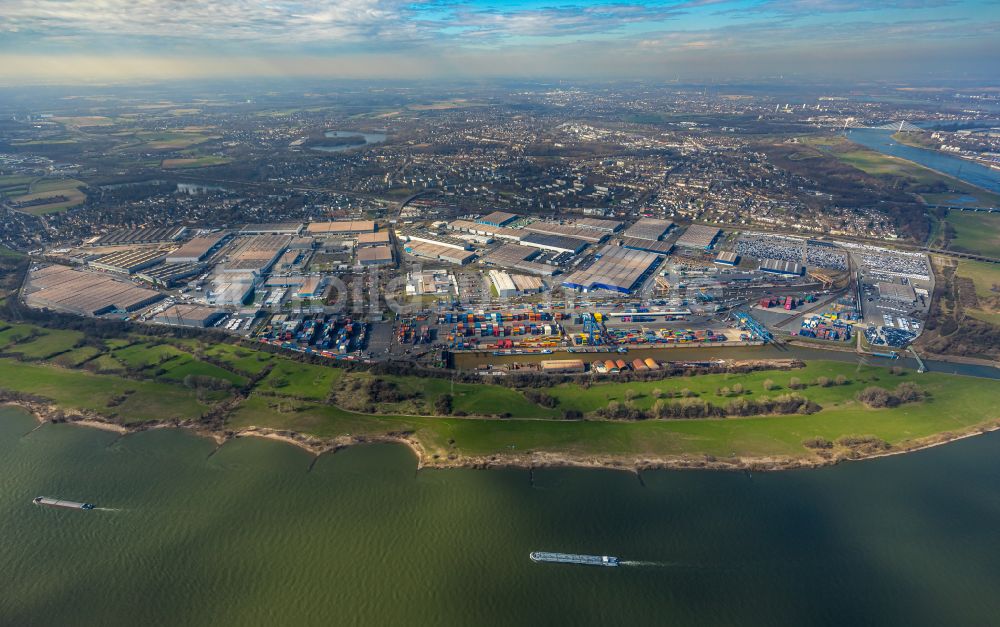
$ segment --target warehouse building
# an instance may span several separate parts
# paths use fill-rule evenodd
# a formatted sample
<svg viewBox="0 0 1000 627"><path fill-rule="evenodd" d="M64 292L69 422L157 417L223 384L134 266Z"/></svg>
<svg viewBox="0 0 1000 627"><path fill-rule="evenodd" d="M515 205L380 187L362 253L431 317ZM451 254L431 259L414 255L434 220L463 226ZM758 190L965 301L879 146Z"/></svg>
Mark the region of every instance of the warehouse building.
<svg viewBox="0 0 1000 627"><path fill-rule="evenodd" d="M630 293L639 286L649 273L658 265L660 258L658 254L629 249L624 247L607 246L601 250L599 258L588 268L574 272L563 281L563 285L575 289L590 290L603 289L621 293Z"/></svg>
<svg viewBox="0 0 1000 627"><path fill-rule="evenodd" d="M579 218L572 223L577 227L593 229L606 232L610 234L618 231L624 225L623 221L594 218Z"/></svg>
<svg viewBox="0 0 1000 627"><path fill-rule="evenodd" d="M226 311L200 305L178 304L170 307L153 317L153 322L175 326L202 328L209 328L227 315Z"/></svg>
<svg viewBox="0 0 1000 627"><path fill-rule="evenodd" d="M468 251L450 246L418 240L411 240L405 245L404 249L408 254L426 259L445 262L460 265L466 265L472 262L476 256L474 252Z"/></svg>
<svg viewBox="0 0 1000 627"><path fill-rule="evenodd" d="M163 263L136 273L136 278L163 288L171 288L181 284L186 280L203 272L206 268L205 264L197 263Z"/></svg>
<svg viewBox="0 0 1000 627"><path fill-rule="evenodd" d="M321 297L325 283L321 277L313 276L309 276L304 278L302 285L294 292L294 297L300 299L315 299Z"/></svg>
<svg viewBox="0 0 1000 627"><path fill-rule="evenodd" d="M478 223L492 226L501 227L505 226L517 220L520 216L519 215L506 212L496 211L477 219Z"/></svg>
<svg viewBox="0 0 1000 627"><path fill-rule="evenodd" d="M101 270L123 274L130 275L161 263L166 257L167 253L161 250L153 249L142 249L134 250L130 249L109 253L89 262L88 265Z"/></svg>
<svg viewBox="0 0 1000 627"><path fill-rule="evenodd" d="M523 238L521 243L526 246L561 253L577 254L581 252L588 246L588 242L567 236L533 233Z"/></svg>
<svg viewBox="0 0 1000 627"><path fill-rule="evenodd" d="M734 267L738 265L741 257L736 253L731 251L723 251L716 256L714 263L721 265Z"/></svg>
<svg viewBox="0 0 1000 627"><path fill-rule="evenodd" d="M622 236L621 240L624 247L636 250L651 252L662 255L669 255L674 248L673 244L663 241L629 237Z"/></svg>
<svg viewBox="0 0 1000 627"><path fill-rule="evenodd" d="M540 367L542 372L551 374L572 373L583 373L585 370L585 365L583 361L578 359L559 359L557 360L541 360Z"/></svg>
<svg viewBox="0 0 1000 627"><path fill-rule="evenodd" d="M240 235L298 235L302 230L303 224L299 222L282 222L278 223L271 223L249 224L244 225L239 231Z"/></svg>
<svg viewBox="0 0 1000 627"><path fill-rule="evenodd" d="M319 222L308 223L307 232L313 235L320 236L344 236L375 232L377 227L374 221L368 220L340 220L342 221Z"/></svg>
<svg viewBox="0 0 1000 627"><path fill-rule="evenodd" d="M106 275L53 265L37 270L30 275L25 300L28 306L88 316L98 316L116 312L130 313L146 308L164 298L162 294L153 290L139 287L129 282Z"/></svg>
<svg viewBox="0 0 1000 627"><path fill-rule="evenodd" d="M254 294L254 283L241 281L237 282L221 281L213 284L212 288L206 293L206 303L214 305L240 307Z"/></svg>
<svg viewBox="0 0 1000 627"><path fill-rule="evenodd" d="M492 251L484 257L483 262L487 264L544 276L551 276L558 271L556 267L532 261L541 254L538 249L516 244L505 244Z"/></svg>
<svg viewBox="0 0 1000 627"><path fill-rule="evenodd" d="M803 265L790 261L769 259L763 261L760 266L759 271L784 276L801 276L804 271Z"/></svg>
<svg viewBox="0 0 1000 627"><path fill-rule="evenodd" d="M878 282L877 287L880 299L887 300L903 304L912 304L917 300L915 291L912 285L905 285L887 282Z"/></svg>
<svg viewBox="0 0 1000 627"><path fill-rule="evenodd" d="M448 228L452 230L477 235L518 242L528 234L523 230L504 227L493 226L464 220L456 220L449 223Z"/></svg>
<svg viewBox="0 0 1000 627"><path fill-rule="evenodd" d="M399 238L407 242L414 242L447 247L463 251L471 249L471 245L467 241L446 235L438 235L425 230L421 230L409 228L398 229L397 234Z"/></svg>
<svg viewBox="0 0 1000 627"><path fill-rule="evenodd" d="M216 251L220 249L222 245L232 237L231 233L223 231L193 238L171 253L165 259L166 263L191 263L203 261Z"/></svg>
<svg viewBox="0 0 1000 627"><path fill-rule="evenodd" d="M584 241L593 244L599 243L607 239L609 233L595 229L585 228L551 222L540 221L529 224L523 230L534 233L563 236Z"/></svg>
<svg viewBox="0 0 1000 627"><path fill-rule="evenodd" d="M720 228L695 224L688 227L675 243L676 246L681 247L709 251L721 232Z"/></svg>
<svg viewBox="0 0 1000 627"><path fill-rule="evenodd" d="M488 275L489 279L495 291L500 298L508 298L518 296L519 292L511 276L506 272L498 270L489 270Z"/></svg>
<svg viewBox="0 0 1000 627"><path fill-rule="evenodd" d="M388 231L378 231L376 232L368 232L359 234L356 238L356 245L359 247L383 245L388 245L390 242L390 236Z"/></svg>
<svg viewBox="0 0 1000 627"><path fill-rule="evenodd" d="M633 238L642 240L653 241L659 240L673 228L674 224L672 221L652 218L641 218L622 233L627 238Z"/></svg>
<svg viewBox="0 0 1000 627"><path fill-rule="evenodd" d="M391 247L384 245L370 246L357 249L356 254L357 264L363 266L373 266L390 264L394 261Z"/></svg>
<svg viewBox="0 0 1000 627"><path fill-rule="evenodd" d="M178 241L187 231L187 227L156 227L130 228L117 229L87 242L89 245L96 246L130 245L144 244L167 243Z"/></svg>

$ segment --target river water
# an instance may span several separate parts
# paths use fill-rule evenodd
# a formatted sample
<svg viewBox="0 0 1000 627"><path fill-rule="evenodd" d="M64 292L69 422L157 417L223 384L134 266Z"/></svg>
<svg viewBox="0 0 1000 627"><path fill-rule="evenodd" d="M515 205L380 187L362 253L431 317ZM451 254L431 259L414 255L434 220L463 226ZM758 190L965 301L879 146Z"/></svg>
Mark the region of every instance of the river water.
<svg viewBox="0 0 1000 627"><path fill-rule="evenodd" d="M403 447L374 444L316 458L283 443L243 438L216 449L214 443L180 430L160 430L127 436L68 425L36 425L23 411L0 408L0 624L7 625L742 625L988 625L1000 614L1000 454L1000 434L977 437L923 452L823 469L761 474L662 471L636 476L614 471L555 469L528 471L437 470L416 472L413 456ZM634 563L617 569L531 563L530 550L610 553ZM36 494L89 500L106 509L87 512L40 508L29 502Z"/></svg>
<svg viewBox="0 0 1000 627"><path fill-rule="evenodd" d="M1000 171L954 156L931 150L904 145L892 139L893 131L876 129L850 129L847 136L852 141L885 154L909 160L991 191L1000 193Z"/></svg>

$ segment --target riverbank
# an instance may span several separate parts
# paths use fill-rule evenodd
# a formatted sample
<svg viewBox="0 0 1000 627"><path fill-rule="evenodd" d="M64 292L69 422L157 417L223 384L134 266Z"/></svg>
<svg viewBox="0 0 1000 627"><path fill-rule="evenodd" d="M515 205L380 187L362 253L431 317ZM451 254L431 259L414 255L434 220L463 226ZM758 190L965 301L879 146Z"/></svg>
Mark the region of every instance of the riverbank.
<svg viewBox="0 0 1000 627"><path fill-rule="evenodd" d="M703 470L768 472L831 466L847 461L859 461L897 455L924 450L974 436L1000 430L1000 419L956 431L951 431L909 441L883 449L855 449L845 448L835 451L822 450L807 456L745 455L727 457L693 454L662 456L640 454L630 455L573 454L564 452L534 451L513 454L473 455L452 454L445 456L430 453L418 439L407 433L394 433L323 438L294 431L259 427L249 427L237 430L214 429L189 421L148 422L136 425L122 425L95 414L84 412L68 413L55 405L29 401L9 401L0 405L19 408L33 416L40 427L46 424L68 424L112 432L122 436L158 429L185 429L199 436L212 439L219 448L231 440L243 438L261 438L294 446L316 456L366 444L399 444L409 449L415 457L418 469L518 469L563 468L606 469L638 473L651 470ZM732 417L714 420L721 421L737 421L746 419ZM663 421L657 422L692 422L688 420ZM481 421L481 418L465 418L470 421Z"/></svg>

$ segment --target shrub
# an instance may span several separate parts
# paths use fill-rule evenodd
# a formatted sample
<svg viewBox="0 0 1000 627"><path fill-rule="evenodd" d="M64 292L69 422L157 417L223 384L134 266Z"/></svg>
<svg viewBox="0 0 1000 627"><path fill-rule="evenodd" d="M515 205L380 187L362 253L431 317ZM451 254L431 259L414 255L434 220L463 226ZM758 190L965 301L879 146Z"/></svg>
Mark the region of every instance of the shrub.
<svg viewBox="0 0 1000 627"><path fill-rule="evenodd" d="M796 390L801 389L802 385L801 380L797 377L792 377L789 381L789 389Z"/></svg>
<svg viewBox="0 0 1000 627"><path fill-rule="evenodd" d="M918 402L924 399L925 395L923 391L915 383L909 382L900 383L895 389L894 394L900 403Z"/></svg>
<svg viewBox="0 0 1000 627"><path fill-rule="evenodd" d="M833 442L821 437L813 437L815 438L810 438L803 441L803 445L808 448L815 449L831 449L833 446Z"/></svg>
<svg viewBox="0 0 1000 627"><path fill-rule="evenodd" d="M816 384L821 387L829 387L831 383L829 377L821 376L816 378Z"/></svg>
<svg viewBox="0 0 1000 627"><path fill-rule="evenodd" d="M663 391L659 388L654 388L651 393L651 394L654 398L659 399L663 396Z"/></svg>
<svg viewBox="0 0 1000 627"><path fill-rule="evenodd" d="M733 394L740 395L744 394L744 388L742 384L738 383L737 383L732 386L732 390Z"/></svg>
<svg viewBox="0 0 1000 627"><path fill-rule="evenodd" d="M872 408L883 408L893 406L896 404L894 397L885 389L875 386L869 386L857 394L857 400Z"/></svg>
<svg viewBox="0 0 1000 627"><path fill-rule="evenodd" d="M765 391L770 391L774 389L775 385L774 381L770 379L765 379L763 382L762 386Z"/></svg>
<svg viewBox="0 0 1000 627"><path fill-rule="evenodd" d="M444 415L448 415L452 413L453 407L453 397L449 394L442 394L434 401L434 408L437 414Z"/></svg>
<svg viewBox="0 0 1000 627"><path fill-rule="evenodd" d="M843 375L837 375L835 379L835 383L839 386L845 385L849 382L847 378Z"/></svg>

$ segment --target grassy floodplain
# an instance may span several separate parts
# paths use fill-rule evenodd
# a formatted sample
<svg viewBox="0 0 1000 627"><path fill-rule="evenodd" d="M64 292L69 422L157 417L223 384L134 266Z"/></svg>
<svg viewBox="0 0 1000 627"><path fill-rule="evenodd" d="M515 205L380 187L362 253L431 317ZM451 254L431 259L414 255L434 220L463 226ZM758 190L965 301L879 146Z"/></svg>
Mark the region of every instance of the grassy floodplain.
<svg viewBox="0 0 1000 627"><path fill-rule="evenodd" d="M319 445L383 439L405 440L420 453L422 463L431 465L569 463L626 465L638 464L702 463L706 460L778 460L789 463L817 463L851 453L842 437L875 438L899 450L997 425L1000 420L1000 386L980 379L934 373L922 374L840 362L814 361L799 369L673 377L645 382L583 381L532 390L403 375L385 375L302 362L247 346L137 335L100 341L85 338L83 333L0 322L0 391L40 396L66 411L128 426L151 422L180 421L212 431L268 430L299 434ZM716 418L623 421L603 419L598 412L613 402L648 410L658 399L696 398L720 409L739 397L757 401L793 392L821 406L817 413ZM926 399L886 409L872 409L855 400L858 392L871 385L890 390L906 380L918 384ZM817 437L830 441L832 448L818 452L804 443ZM439 415L439 401L446 395L451 401L450 415ZM563 419L566 411L586 419Z"/></svg>
<svg viewBox="0 0 1000 627"><path fill-rule="evenodd" d="M946 221L954 230L954 236L950 241L949 247L954 250L992 257L1000 259L1000 214L979 212L951 210L948 214Z"/></svg>

